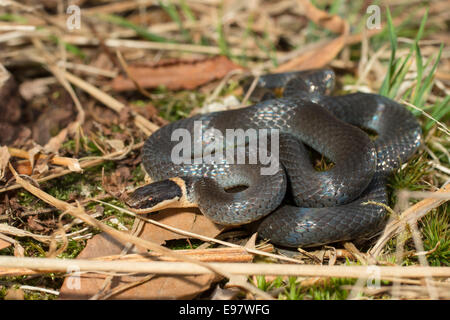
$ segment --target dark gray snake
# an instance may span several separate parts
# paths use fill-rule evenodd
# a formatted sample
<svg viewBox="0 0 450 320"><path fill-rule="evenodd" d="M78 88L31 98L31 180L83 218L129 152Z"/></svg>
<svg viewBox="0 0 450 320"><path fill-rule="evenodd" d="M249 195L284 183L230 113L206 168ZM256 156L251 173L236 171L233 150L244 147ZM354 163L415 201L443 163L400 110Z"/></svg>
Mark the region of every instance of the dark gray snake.
<svg viewBox="0 0 450 320"><path fill-rule="evenodd" d="M269 94L269 98L246 108L204 114L170 123L150 136L143 147L143 165L154 183L136 190L128 202L130 206L143 211L166 200L160 188L169 188L177 201L182 201L198 206L202 213L216 223L224 225L242 225L262 219L257 229L259 236L279 245L294 247L298 246L305 247L371 236L382 228L386 220L386 210L378 204L366 204L368 200L387 204L386 176L412 155L421 144L421 129L415 117L404 107L385 97L375 94L357 93L340 96L327 96L334 84L334 73L330 70L310 70L312 71L265 75L258 80L258 87L267 89L284 88L283 98L275 98ZM172 151L179 141L172 141L171 136L175 129L185 129L193 135L191 143L195 143L194 124L196 120L201 121L203 133L209 128L214 128L225 134L226 129L278 129L279 141L279 167L274 174L261 175L262 164L233 164L226 159L208 163L175 164L172 160ZM308 148L312 148L332 161L334 165L327 171L317 171L312 164ZM178 176L183 182L183 192L164 180ZM214 138L201 136L202 143L205 147L213 142ZM373 141L362 128L376 132L377 136ZM243 185L245 190L231 192L226 190ZM247 150L246 161L252 152ZM194 151L191 159L197 158Z"/></svg>

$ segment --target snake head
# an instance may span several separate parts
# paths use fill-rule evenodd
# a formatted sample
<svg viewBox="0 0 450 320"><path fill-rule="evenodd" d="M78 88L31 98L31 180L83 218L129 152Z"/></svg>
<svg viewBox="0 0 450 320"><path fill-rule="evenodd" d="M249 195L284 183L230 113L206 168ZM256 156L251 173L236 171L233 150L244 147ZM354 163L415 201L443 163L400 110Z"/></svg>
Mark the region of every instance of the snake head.
<svg viewBox="0 0 450 320"><path fill-rule="evenodd" d="M168 208L177 208L196 207L195 204L187 200L186 193L186 181L182 178L171 178L168 179L148 184L135 190L126 201L126 203L135 213L148 213Z"/></svg>

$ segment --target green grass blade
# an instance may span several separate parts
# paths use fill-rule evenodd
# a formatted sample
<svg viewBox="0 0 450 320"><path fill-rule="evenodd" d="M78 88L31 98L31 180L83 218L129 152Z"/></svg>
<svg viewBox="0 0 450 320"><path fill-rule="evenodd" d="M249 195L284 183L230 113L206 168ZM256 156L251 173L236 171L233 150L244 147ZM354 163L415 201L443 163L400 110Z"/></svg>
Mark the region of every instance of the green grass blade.
<svg viewBox="0 0 450 320"><path fill-rule="evenodd" d="M180 3L180 7L183 13L186 17L188 19L191 21L197 21L197 18L196 20L195 16L188 5L187 4L185 0L180 0L179 3Z"/></svg>
<svg viewBox="0 0 450 320"><path fill-rule="evenodd" d="M221 54L230 57L230 52L229 47L227 43L225 34L223 29L222 20L222 7L221 5L219 12L219 18L218 20L216 32L218 33L218 45L221 51Z"/></svg>
<svg viewBox="0 0 450 320"><path fill-rule="evenodd" d="M417 32L416 39L415 37L415 42L418 43L421 38L422 38L426 23L428 16L428 8L425 13L423 18L422 19L419 29Z"/></svg>
<svg viewBox="0 0 450 320"><path fill-rule="evenodd" d="M420 48L417 41L413 44L414 47L416 59L417 73L417 80L416 85L414 89L411 94L412 95L410 100L414 102L413 103L414 105L418 94L418 90L421 86L422 82L423 68L424 68L423 63L423 61L421 53Z"/></svg>
<svg viewBox="0 0 450 320"><path fill-rule="evenodd" d="M13 14L1 14L0 17L0 21L14 22L23 23L28 23L28 19L22 16Z"/></svg>
<svg viewBox="0 0 450 320"><path fill-rule="evenodd" d="M413 102L417 107L422 107L424 102L425 102L425 98L431 89L435 72L440 60L441 55L443 50L443 44L441 44L439 51L434 64L432 68L425 79L424 78L423 84L419 89L418 87L418 92L417 96Z"/></svg>
<svg viewBox="0 0 450 320"><path fill-rule="evenodd" d="M431 115L435 120L439 121L445 117L450 115L450 96L446 96L442 101L435 104L433 113ZM427 131L431 129L436 122L429 118L424 127Z"/></svg>
<svg viewBox="0 0 450 320"><path fill-rule="evenodd" d="M193 40L189 32L184 28L182 19L181 18L174 4L170 1L165 4L161 1L158 1L159 4L170 17L179 27L180 31L188 42L193 42Z"/></svg>
<svg viewBox="0 0 450 320"><path fill-rule="evenodd" d="M402 60L400 60L395 64L397 65L395 66L400 65L400 66L392 78L392 82L391 87L388 94L388 97L393 98L397 95L398 90L400 86L403 82L411 64L409 59L410 59L412 53L410 51L407 56Z"/></svg>
<svg viewBox="0 0 450 320"><path fill-rule="evenodd" d="M149 41L162 42L176 42L166 38L150 32L145 28L138 26L131 22L126 19L116 15L99 15L100 18L111 23L130 29L134 30L139 36Z"/></svg>
<svg viewBox="0 0 450 320"><path fill-rule="evenodd" d="M394 27L391 15L389 8L387 8L387 15L388 29L389 37L391 45L391 56L390 56L388 72L386 76L380 89L380 93L381 95L388 96L391 85L392 76L394 72L395 68L395 58L397 46L397 38L395 32L395 27Z"/></svg>
<svg viewBox="0 0 450 320"><path fill-rule="evenodd" d="M78 47L72 44L71 44L61 41L61 39L53 35L52 35L48 38L51 40L56 44L58 44L62 43L62 44L67 52L69 52L79 57L79 58L84 60L86 57L85 53Z"/></svg>
<svg viewBox="0 0 450 320"><path fill-rule="evenodd" d="M422 20L413 45L414 47L416 57L417 75L417 82L415 88L412 92L413 96L411 97L411 101L416 102L416 101L418 90L421 87L423 71L423 61L420 49L419 42L423 34L428 15L428 10L427 10Z"/></svg>

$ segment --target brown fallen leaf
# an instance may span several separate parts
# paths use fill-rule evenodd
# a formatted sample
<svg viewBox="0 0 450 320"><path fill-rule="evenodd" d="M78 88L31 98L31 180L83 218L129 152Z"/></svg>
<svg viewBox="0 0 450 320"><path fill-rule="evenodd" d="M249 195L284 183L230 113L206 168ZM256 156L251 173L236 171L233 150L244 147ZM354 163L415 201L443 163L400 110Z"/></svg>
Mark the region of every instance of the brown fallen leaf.
<svg viewBox="0 0 450 320"><path fill-rule="evenodd" d="M209 298L211 300L232 300L236 298L236 297L241 291L240 289L235 287L231 288L222 289L218 284L217 286Z"/></svg>
<svg viewBox="0 0 450 320"><path fill-rule="evenodd" d="M4 298L6 300L24 300L24 293L22 289L10 288L7 292Z"/></svg>
<svg viewBox="0 0 450 320"><path fill-rule="evenodd" d="M130 169L126 166L121 166L114 171L111 175L105 176L102 179L102 184L104 189L109 193L117 197L119 197L124 194L126 186L129 184L129 180L131 176Z"/></svg>
<svg viewBox="0 0 450 320"><path fill-rule="evenodd" d="M115 277L111 284L112 288L129 285L134 282L139 284L112 297L114 299L189 299L208 289L213 281L218 279L213 275L202 275L200 276L155 276L143 283L138 283L146 276L139 276ZM168 225L206 236L216 237L224 228L213 223L195 209L168 209L152 216L153 219ZM85 248L77 258L89 258L114 255L119 254L123 248L123 244L105 234L99 234L90 240ZM89 298L98 292L102 286L106 275L87 274L80 277L81 289L75 291L69 288L66 280L61 289L60 299L85 299ZM162 244L169 240L186 238L187 237L147 223L139 236L140 238ZM138 247L135 251L146 252L146 250Z"/></svg>
<svg viewBox="0 0 450 320"><path fill-rule="evenodd" d="M317 24L331 31L342 34L339 37L316 47L309 51L305 52L276 68L273 72L284 72L292 70L299 70L319 68L323 67L333 60L342 49L346 43L350 28L348 23L339 16L330 14L314 7L309 0L297 0L303 9L304 14L311 20Z"/></svg>
<svg viewBox="0 0 450 320"><path fill-rule="evenodd" d="M18 163L17 161L16 168L17 172L23 175L26 175L31 176L32 174L33 168L32 170L31 165L29 161L19 161Z"/></svg>
<svg viewBox="0 0 450 320"><path fill-rule="evenodd" d="M47 153L53 153L57 154L62 145L66 139L68 132L68 128L63 128L57 135L53 137L46 143L44 147L44 151Z"/></svg>
<svg viewBox="0 0 450 320"><path fill-rule="evenodd" d="M41 231L46 229L46 228L42 226L39 222L36 221L35 217L29 216L27 220L27 226L32 230L37 231Z"/></svg>
<svg viewBox="0 0 450 320"><path fill-rule="evenodd" d="M343 33L345 29L345 25L346 23L340 16L336 15L332 15L315 7L309 0L298 0L299 5L303 9L304 15L315 23L335 33Z"/></svg>
<svg viewBox="0 0 450 320"><path fill-rule="evenodd" d="M106 142L116 151L120 151L125 149L125 146L123 140L115 139L106 140Z"/></svg>
<svg viewBox="0 0 450 320"><path fill-rule="evenodd" d="M111 283L111 289L124 285L129 285L134 282L138 282L139 285L130 288L111 297L113 299L190 299L209 288L212 282L216 279L216 275L184 276L158 276L152 277L144 283L139 283L145 276L133 275L135 276L128 276L114 277ZM78 286L73 286L74 279L66 278L60 290L60 294L59 299L88 299L98 292L102 286L107 275L101 274L80 274ZM76 259L81 259L92 258L116 254L120 254L124 245L104 232L95 236L90 240L85 248Z"/></svg>
<svg viewBox="0 0 450 320"><path fill-rule="evenodd" d="M0 148L0 180L4 177L9 160L11 156L8 150L8 148L7 146L3 146L1 147Z"/></svg>
<svg viewBox="0 0 450 320"><path fill-rule="evenodd" d="M218 56L216 57L202 60L192 61L178 61L174 63L170 63L154 65L130 65L128 68L129 75L143 88L155 88L162 85L171 90L186 89L190 90L214 80L222 78L232 70L243 69L242 67L234 63L224 56ZM119 75L112 82L112 88L116 91L134 90L136 88L132 80Z"/></svg>
<svg viewBox="0 0 450 320"><path fill-rule="evenodd" d="M6 234L0 233L0 250L7 248L12 245L14 245L14 256L19 257L24 257L24 249L20 244L19 242L12 238L5 235Z"/></svg>
<svg viewBox="0 0 450 320"><path fill-rule="evenodd" d="M50 78L43 78L25 81L20 84L19 89L20 95L27 101L31 101L33 98L41 96L48 93L50 91L49 84L54 84L56 80L52 77Z"/></svg>
<svg viewBox="0 0 450 320"><path fill-rule="evenodd" d="M1 239L0 240L0 250L10 247L12 244L9 242L5 241Z"/></svg>
<svg viewBox="0 0 450 320"><path fill-rule="evenodd" d="M184 209L170 209L164 210L156 214L151 215L151 219L155 220L161 223L187 231L214 238L222 232L225 228L225 227L215 224L207 218L196 208ZM166 241L186 238L186 236L175 233L149 223L147 223L144 227L140 237L146 240L150 240L163 245Z"/></svg>

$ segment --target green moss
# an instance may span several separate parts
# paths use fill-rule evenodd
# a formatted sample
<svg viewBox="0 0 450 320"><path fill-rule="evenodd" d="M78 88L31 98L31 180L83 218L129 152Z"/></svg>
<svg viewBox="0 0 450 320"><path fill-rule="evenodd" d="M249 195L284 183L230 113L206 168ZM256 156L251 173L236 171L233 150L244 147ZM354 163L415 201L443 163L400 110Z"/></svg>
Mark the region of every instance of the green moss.
<svg viewBox="0 0 450 320"><path fill-rule="evenodd" d="M409 160L406 165L396 170L390 178L389 177L388 185L392 190L407 189L412 191L428 189L426 188L430 187L426 185L423 180L432 173L432 169L425 158L424 154L418 154Z"/></svg>
<svg viewBox="0 0 450 320"><path fill-rule="evenodd" d="M448 213L448 204L446 203L424 217L420 222L419 226L423 236L423 243L425 251L429 252L426 256L429 264L433 266L450 266L450 232L449 234L450 216Z"/></svg>
<svg viewBox="0 0 450 320"><path fill-rule="evenodd" d="M0 284L0 300L3 300L5 297L7 292L7 288L5 286L1 286ZM0 280L2 279L1 277Z"/></svg>
<svg viewBox="0 0 450 320"><path fill-rule="evenodd" d="M145 172L142 167L143 166L137 166L137 167L133 169L132 174L132 178L133 182L138 183L144 181L145 177Z"/></svg>
<svg viewBox="0 0 450 320"><path fill-rule="evenodd" d="M194 249L195 249L203 243L203 241L196 239L189 239L189 241L186 240L188 239L175 239L177 240L172 240L166 241L166 246L171 249L174 250Z"/></svg>
<svg viewBox="0 0 450 320"><path fill-rule="evenodd" d="M314 286L308 289L304 296L304 299L321 300L346 300L350 291L339 288L344 285L353 285L356 283L356 279L340 278L330 278L324 285Z"/></svg>
<svg viewBox="0 0 450 320"><path fill-rule="evenodd" d="M205 99L205 95L200 93L197 91L185 91L185 90L176 92L170 91L163 87L159 87L156 91L157 98L154 102L155 106L159 111L159 115L165 119L171 122L178 120L182 118L188 117L192 110L195 108L201 107Z"/></svg>
<svg viewBox="0 0 450 320"><path fill-rule="evenodd" d="M68 246L67 248L62 254L58 255L58 258L71 259L73 259L77 257L79 253L83 250L86 245L86 241L82 240L83 241L77 240L69 240L68 242ZM74 232L77 230L72 230L70 231Z"/></svg>

